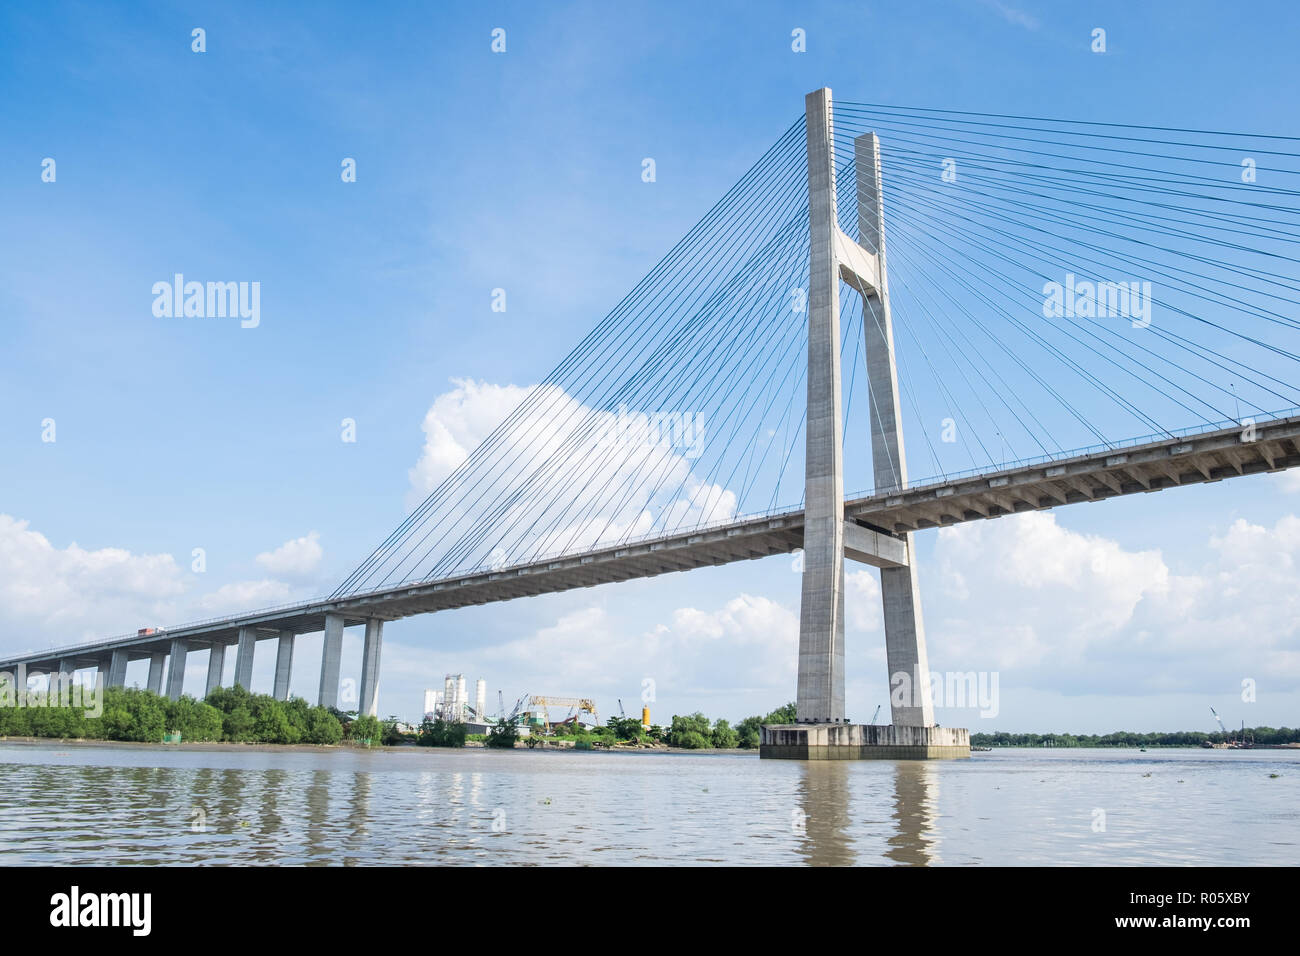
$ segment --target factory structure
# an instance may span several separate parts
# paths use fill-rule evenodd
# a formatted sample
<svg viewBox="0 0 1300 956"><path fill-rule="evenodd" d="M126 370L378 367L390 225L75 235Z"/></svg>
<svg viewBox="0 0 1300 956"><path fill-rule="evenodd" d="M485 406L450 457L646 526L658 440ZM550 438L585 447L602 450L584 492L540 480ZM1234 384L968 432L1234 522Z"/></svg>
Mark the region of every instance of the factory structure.
<svg viewBox="0 0 1300 956"><path fill-rule="evenodd" d="M512 711L507 715L503 699L499 701L498 712L495 718L487 714L486 682L481 678L475 682L474 703L469 702L464 674L446 674L442 690L429 688L424 691L424 717L465 724L469 734L487 734L499 718L516 724L521 734L526 735L533 731L547 733L558 724L574 724L592 727L600 724L595 702L588 698L525 695L516 702ZM642 707L641 723L644 729L650 729L649 707ZM558 719L552 715L552 709L567 710L567 715ZM619 712L626 717L620 699Z"/></svg>
<svg viewBox="0 0 1300 956"><path fill-rule="evenodd" d="M474 701L471 706L468 696L466 680L463 674L446 674L442 691L426 689L424 695L424 716L431 719L440 719L450 722L465 723L469 733L487 733L490 726L490 720L486 712L486 681L481 678L476 681Z"/></svg>

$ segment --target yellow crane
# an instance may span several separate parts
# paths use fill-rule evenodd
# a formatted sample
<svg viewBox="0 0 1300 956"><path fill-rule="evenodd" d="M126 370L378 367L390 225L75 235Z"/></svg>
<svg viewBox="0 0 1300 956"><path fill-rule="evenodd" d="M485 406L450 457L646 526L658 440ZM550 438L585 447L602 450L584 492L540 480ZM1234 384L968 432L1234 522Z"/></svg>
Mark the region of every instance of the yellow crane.
<svg viewBox="0 0 1300 956"><path fill-rule="evenodd" d="M586 712L592 715L593 721L599 722L595 703L593 699L586 698L564 697L533 695L528 698L528 706L533 713L537 707L541 709L546 730L549 732L551 725L549 714L549 707L566 707L571 711Z"/></svg>

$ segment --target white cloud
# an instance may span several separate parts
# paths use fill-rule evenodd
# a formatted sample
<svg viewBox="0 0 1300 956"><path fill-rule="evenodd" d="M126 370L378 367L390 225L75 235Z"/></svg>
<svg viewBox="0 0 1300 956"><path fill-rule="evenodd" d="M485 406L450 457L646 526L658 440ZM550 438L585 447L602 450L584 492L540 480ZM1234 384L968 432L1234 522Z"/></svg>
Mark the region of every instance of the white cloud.
<svg viewBox="0 0 1300 956"><path fill-rule="evenodd" d="M269 572L276 575L301 576L308 574L318 567L323 556L323 550L319 542L319 532L311 531L308 535L288 541L272 551L259 554L255 560Z"/></svg>
<svg viewBox="0 0 1300 956"><path fill-rule="evenodd" d="M874 572L863 569L854 571L846 569L846 625L852 631L883 632L883 612L881 604L881 593L878 575Z"/></svg>
<svg viewBox="0 0 1300 956"><path fill-rule="evenodd" d="M29 522L0 513L0 651L19 652L29 648L65 645L127 633L144 626L174 626L191 620L286 603L299 598L291 584L272 578L227 583L206 594L194 594L208 578L181 567L171 554L136 554L121 548L84 549L74 542L60 550L42 534L30 529ZM257 558L260 563L287 573L307 569L320 559L314 533Z"/></svg>
<svg viewBox="0 0 1300 956"><path fill-rule="evenodd" d="M248 611L289 603L294 600L293 588L285 582L272 579L263 579L228 583L209 593L202 595L196 602L197 607L211 616Z"/></svg>
<svg viewBox="0 0 1300 956"><path fill-rule="evenodd" d="M392 581L425 572L431 556L459 540L474 539L460 557L462 568L487 564L498 554L507 564L553 553L577 551L655 532L726 520L736 514L736 494L722 486L701 480L692 470L691 447L679 447L671 429L645 427L660 414L621 408L618 412L594 411L554 385L536 386L530 389L457 379L453 390L436 398L424 419L425 442L416 465L409 472L408 506L413 507L461 465L482 440L510 416L525 397L531 398L493 445L501 451L489 467L468 470L447 493L452 504L437 512L437 535L394 549L383 575L396 568Z"/></svg>
<svg viewBox="0 0 1300 956"><path fill-rule="evenodd" d="M419 504L457 467L464 461L475 447L522 402L531 389L512 385L501 386L467 379L453 379L454 389L437 397L425 416L422 425L425 436L425 443L418 461L408 474L411 485L407 503L409 511Z"/></svg>
<svg viewBox="0 0 1300 956"><path fill-rule="evenodd" d="M1025 12L997 0L982 0L983 4L997 13L1006 21L1033 31L1038 29L1040 24L1037 18Z"/></svg>
<svg viewBox="0 0 1300 956"><path fill-rule="evenodd" d="M1285 516L1271 529L1238 520L1221 536L1210 538L1205 565L1182 574L1172 572L1159 550L1129 550L1104 537L1079 533L1060 526L1053 514L1031 513L989 522L974 522L940 531L936 548L937 573L922 573L922 595L928 580L962 574L961 596L939 587L939 600L926 603L931 665L936 669L999 670L1003 681L1069 693L1151 693L1232 687L1243 678L1264 679L1283 689L1300 685L1300 518Z"/></svg>
<svg viewBox="0 0 1300 956"><path fill-rule="evenodd" d="M1300 493L1300 468L1292 468L1276 473L1272 476L1274 481L1280 485L1283 491L1291 493Z"/></svg>
<svg viewBox="0 0 1300 956"><path fill-rule="evenodd" d="M186 588L181 571L171 554L134 554L121 548L83 549L74 542L62 549L55 548L44 535L29 529L29 522L0 513L0 614L10 626L10 646L16 649L29 643L69 643L104 635L106 627L129 628L133 622L152 623L166 614ZM17 640L19 632L33 637L31 641Z"/></svg>

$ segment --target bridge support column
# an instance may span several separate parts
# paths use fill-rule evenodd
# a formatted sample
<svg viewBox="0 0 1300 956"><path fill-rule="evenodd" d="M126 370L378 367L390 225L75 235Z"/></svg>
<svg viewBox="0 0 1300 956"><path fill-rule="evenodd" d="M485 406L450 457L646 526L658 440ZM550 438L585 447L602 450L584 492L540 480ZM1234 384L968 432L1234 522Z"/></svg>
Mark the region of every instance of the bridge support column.
<svg viewBox="0 0 1300 956"><path fill-rule="evenodd" d="M285 630L279 633L273 694L275 699L283 701L288 700L294 648L295 633Z"/></svg>
<svg viewBox="0 0 1300 956"><path fill-rule="evenodd" d="M150 657L150 663L148 677L147 689L153 693L161 695L164 673L164 667L166 656L165 652L151 652Z"/></svg>
<svg viewBox="0 0 1300 956"><path fill-rule="evenodd" d="M822 88L806 97L806 126L811 235L810 282L807 299L809 328L807 394L805 512L797 697L798 723L840 723L844 721L844 583L839 300L835 253L836 214L830 90Z"/></svg>
<svg viewBox="0 0 1300 956"><path fill-rule="evenodd" d="M108 672L107 687L120 688L125 686L126 671L128 662L128 655L126 650L114 650L111 654Z"/></svg>
<svg viewBox="0 0 1300 956"><path fill-rule="evenodd" d="M382 645L382 636L383 620L371 619L366 621L362 663L361 690L358 713L376 716L378 712L377 699L378 677Z"/></svg>
<svg viewBox="0 0 1300 956"><path fill-rule="evenodd" d="M170 657L167 681L167 696L172 700L178 700L183 692L185 670L188 645L186 641L179 639L172 639L170 647Z"/></svg>
<svg viewBox="0 0 1300 956"><path fill-rule="evenodd" d="M325 627L318 699L318 706L337 708L344 619L341 615L326 613L325 618Z"/></svg>
<svg viewBox="0 0 1300 956"><path fill-rule="evenodd" d="M907 488L907 472L887 280L879 143L873 132L855 138L854 146L858 196L858 222L861 245L877 257L880 278L873 292L864 296L864 336L869 395L872 455L875 490ZM927 656L915 560L906 568L882 568L880 574L889 679L892 723L897 726L931 727L934 723ZM910 532L904 536L909 556L914 554Z"/></svg>
<svg viewBox="0 0 1300 956"><path fill-rule="evenodd" d="M246 690L251 691L251 686L256 640L256 634L254 629L250 627L244 627L239 629L236 665L235 684L242 687Z"/></svg>
<svg viewBox="0 0 1300 956"><path fill-rule="evenodd" d="M205 698L215 690L221 687L222 681L224 675L225 645L220 643L213 643L210 647L204 694Z"/></svg>
<svg viewBox="0 0 1300 956"><path fill-rule="evenodd" d="M880 564L893 725L849 725L844 714L844 562L846 539L843 503L839 282L842 277L860 294L863 303L875 491L906 488L907 482L886 275L879 150L874 133L855 139L860 242L844 234L837 224L831 90L822 88L805 98L810 228L810 286L808 292L808 400L806 432L805 512L796 724L762 727L760 757L796 759L841 759L970 757L968 730L934 727L929 675L911 535L898 539L851 527L849 553Z"/></svg>
<svg viewBox="0 0 1300 956"><path fill-rule="evenodd" d="M73 686L76 668L75 661L69 658L63 658L58 661L57 670L51 674L48 689L51 694L57 694L61 707L63 701L68 701Z"/></svg>

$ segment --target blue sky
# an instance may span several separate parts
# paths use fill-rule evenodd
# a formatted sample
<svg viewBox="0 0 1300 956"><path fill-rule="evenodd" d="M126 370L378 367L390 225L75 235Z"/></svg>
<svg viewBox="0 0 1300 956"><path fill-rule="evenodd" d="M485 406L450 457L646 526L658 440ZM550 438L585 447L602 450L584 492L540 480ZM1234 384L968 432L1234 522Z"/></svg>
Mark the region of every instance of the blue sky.
<svg viewBox="0 0 1300 956"><path fill-rule="evenodd" d="M659 4L610 10L599 4L323 5L287 14L256 4L8 4L0 13L0 511L10 518L0 550L0 648L17 650L205 616L328 592L404 516L431 406L463 380L514 387L537 383L800 114L805 92L826 84L847 100L1182 127L1295 134L1297 13L1287 4L1254 4L1248 17L1205 3L1055 5L957 0L932 4ZM1295 725L1300 682L1294 613L1297 483L1270 476L1062 511L1027 529L982 527L952 540L921 536L922 582L933 667L1001 670L1002 720L963 720L974 728L1099 730L1205 726L1211 702L1229 719ZM490 693L593 694L610 710L656 680L655 718L694 709L735 719L793 697L789 620L798 613L798 580L785 557L767 561L399 622L387 628L380 709L410 716L447 669L487 678ZM192 278L261 282L261 325L154 317L150 287L179 271ZM1119 570L1092 588L1067 567L1055 579L1017 588L978 556L1039 548L1089 563L1100 552ZM864 721L885 693L881 635L865 579L861 627L850 632L850 712ZM315 689L317 644L302 640L294 691ZM269 690L270 645L262 645L254 689ZM1240 703L1239 678L1259 680L1258 703ZM1090 31L1107 29L1107 55L1089 52ZM356 158L357 183L339 181L342 158ZM490 52L492 28L507 30L507 53ZM507 312L490 311L494 287L508 288ZM807 53L790 51L792 29L807 30ZM341 419L356 420L357 442L340 442ZM41 182L42 158L57 160L57 182ZM657 182L641 182L644 156L656 158ZM191 52L192 28L206 29L206 53ZM206 551L206 572L189 571L194 547ZM56 420L57 442L40 441L45 418ZM343 672L360 671L356 637ZM1241 641L1264 628L1271 642Z"/></svg>

